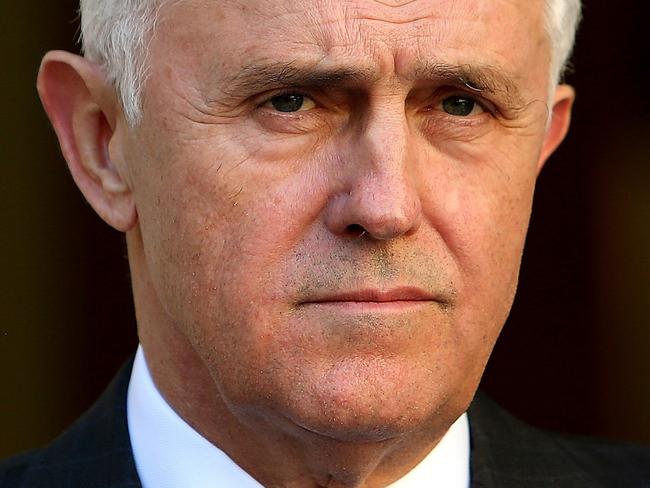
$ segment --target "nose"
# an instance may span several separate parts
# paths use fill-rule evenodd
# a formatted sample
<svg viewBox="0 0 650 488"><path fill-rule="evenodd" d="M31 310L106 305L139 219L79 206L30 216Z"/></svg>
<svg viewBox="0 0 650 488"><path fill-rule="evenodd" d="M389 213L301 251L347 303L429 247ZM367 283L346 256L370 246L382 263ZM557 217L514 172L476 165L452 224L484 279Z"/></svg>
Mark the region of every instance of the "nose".
<svg viewBox="0 0 650 488"><path fill-rule="evenodd" d="M389 240L415 233L420 226L422 218L421 202L416 184L417 167L413 158L415 151L411 144L409 129L405 119L396 117L389 119L378 117L374 120L368 121L348 143L340 156L345 190L332 196L328 204L325 217L328 228L337 235L348 237L367 236L377 240Z"/></svg>

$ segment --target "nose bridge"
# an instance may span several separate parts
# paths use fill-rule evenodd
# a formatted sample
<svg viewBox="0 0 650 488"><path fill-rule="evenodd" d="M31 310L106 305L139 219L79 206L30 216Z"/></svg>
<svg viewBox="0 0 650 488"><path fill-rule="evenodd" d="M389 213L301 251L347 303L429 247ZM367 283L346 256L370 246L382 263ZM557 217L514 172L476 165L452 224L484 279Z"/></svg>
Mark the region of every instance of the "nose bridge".
<svg viewBox="0 0 650 488"><path fill-rule="evenodd" d="M360 227L363 232L376 239L385 240L413 233L419 228L421 217L421 206L415 179L416 162L413 158L415 152L411 150L411 137L402 104L400 110L374 110L364 121L353 140L350 155L353 160L347 162L355 168L349 173L348 192L341 197L343 201L335 206L335 215L333 228L340 233L359 233Z"/></svg>
<svg viewBox="0 0 650 488"><path fill-rule="evenodd" d="M359 167L361 171L353 185L353 196L359 205L368 206L364 210L369 216L374 215L385 218L404 219L418 199L412 176L414 161L410 160L408 148L409 132L403 112L398 114L389 112L379 113L368 119L362 131L357 152Z"/></svg>
<svg viewBox="0 0 650 488"><path fill-rule="evenodd" d="M398 170L408 170L406 160L409 135L409 130L403 108L398 113L398 109L386 110L379 108L371 113L365 120L361 131L358 150L363 154L359 155L361 159L360 163L376 172L394 172Z"/></svg>

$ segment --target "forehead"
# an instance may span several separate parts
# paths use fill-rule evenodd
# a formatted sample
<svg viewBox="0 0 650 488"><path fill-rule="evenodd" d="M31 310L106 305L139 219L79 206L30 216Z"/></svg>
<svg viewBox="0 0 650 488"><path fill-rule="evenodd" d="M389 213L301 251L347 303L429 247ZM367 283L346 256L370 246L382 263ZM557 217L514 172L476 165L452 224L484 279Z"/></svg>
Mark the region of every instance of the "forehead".
<svg viewBox="0 0 650 488"><path fill-rule="evenodd" d="M406 78L413 78L424 65L439 62L455 65L487 65L506 72L514 78L545 78L550 60L548 43L544 28L544 0L237 0L185 0L170 4L163 13L156 42L161 39L166 52L181 51L186 62L207 67L211 73L231 74L250 64L275 62L282 63L317 64L321 67L349 65L360 71Z"/></svg>

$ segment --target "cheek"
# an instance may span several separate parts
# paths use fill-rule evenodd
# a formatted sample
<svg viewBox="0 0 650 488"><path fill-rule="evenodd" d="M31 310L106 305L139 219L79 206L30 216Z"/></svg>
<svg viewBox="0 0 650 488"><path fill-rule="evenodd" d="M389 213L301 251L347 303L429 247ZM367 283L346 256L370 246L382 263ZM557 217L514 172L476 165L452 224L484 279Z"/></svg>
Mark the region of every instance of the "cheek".
<svg viewBox="0 0 650 488"><path fill-rule="evenodd" d="M472 334L480 341L484 340L491 345L509 313L516 288L521 257L528 225L536 175L536 145L513 145L506 151L502 140L500 144L485 144L456 153L442 165L440 171L431 172L426 180L425 194L433 196L425 200L423 210L456 261L461 272L458 297L458 320L470 340ZM486 335L476 334L477 330L483 330Z"/></svg>
<svg viewBox="0 0 650 488"><path fill-rule="evenodd" d="M529 218L537 172L536 165L540 144L537 137L518 137L517 132L507 136L494 134L475 142L457 144L451 143L438 149L438 153L430 159L434 162L425 179L426 212L433 225L441 233L454 255L469 269L495 265L494 259L521 252Z"/></svg>
<svg viewBox="0 0 650 488"><path fill-rule="evenodd" d="M305 206L314 180L309 174L281 164L260 164L227 148L206 148L202 151L198 143L187 149L178 144L152 152L145 167L158 169L137 174L137 184L141 190L136 197L145 254L152 282L169 319L188 336L195 347L205 347L204 355L227 358L232 351L252 355L267 338L269 333L263 326L272 314L281 314L273 302L279 292L277 279L287 255L308 229L310 221L318 214L318 203L310 198L310 207ZM242 332L242 324L251 329Z"/></svg>

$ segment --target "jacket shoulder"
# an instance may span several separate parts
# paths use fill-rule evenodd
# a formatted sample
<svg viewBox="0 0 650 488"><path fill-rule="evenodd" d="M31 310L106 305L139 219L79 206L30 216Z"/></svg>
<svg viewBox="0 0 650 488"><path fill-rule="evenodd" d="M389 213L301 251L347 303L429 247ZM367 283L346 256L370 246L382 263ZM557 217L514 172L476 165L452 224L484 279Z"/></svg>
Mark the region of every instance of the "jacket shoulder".
<svg viewBox="0 0 650 488"><path fill-rule="evenodd" d="M572 437L561 435L554 436L547 434L560 447L583 469L605 486L650 487L650 446L616 443L593 439Z"/></svg>
<svg viewBox="0 0 650 488"><path fill-rule="evenodd" d="M88 488L139 488L140 484L132 453L128 431L126 415L126 397L131 368L130 363L123 367L106 391L93 407L80 418L58 438L48 446L42 449L22 454L0 463L0 488Z"/></svg>
<svg viewBox="0 0 650 488"><path fill-rule="evenodd" d="M469 410L470 426L472 441L472 470L475 477L474 487L486 486L541 488L549 486L572 488L650 488L650 446L631 445L565 435L534 428L515 418L483 394L478 394Z"/></svg>
<svg viewBox="0 0 650 488"><path fill-rule="evenodd" d="M15 488L26 486L24 483L27 473L35 464L36 466L43 450L34 450L13 457L5 460L0 461L0 488Z"/></svg>

